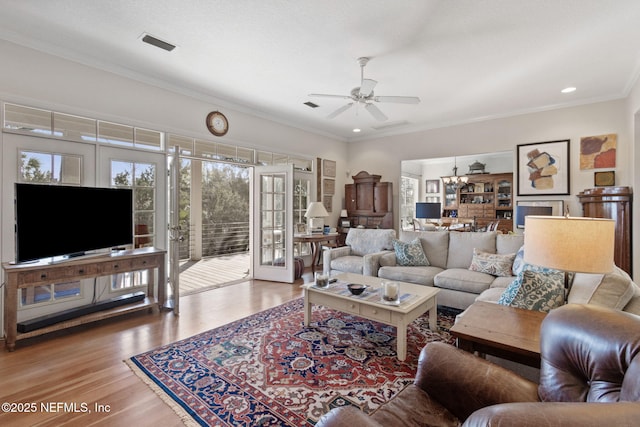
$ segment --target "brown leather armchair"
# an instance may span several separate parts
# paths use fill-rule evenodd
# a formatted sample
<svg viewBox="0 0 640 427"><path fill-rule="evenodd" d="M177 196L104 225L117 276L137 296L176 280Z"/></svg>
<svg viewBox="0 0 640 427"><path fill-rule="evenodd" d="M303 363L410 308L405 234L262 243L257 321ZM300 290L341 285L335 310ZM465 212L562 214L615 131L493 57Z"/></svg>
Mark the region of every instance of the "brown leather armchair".
<svg viewBox="0 0 640 427"><path fill-rule="evenodd" d="M542 358L539 385L523 378L510 371L444 343L429 343L421 352L417 374L414 383L370 416L352 407L343 407L330 411L317 423L317 427L340 426L460 426L532 426L640 426L640 317L631 314L590 305L577 305L571 304L551 311L543 322L541 332L541 352Z"/></svg>

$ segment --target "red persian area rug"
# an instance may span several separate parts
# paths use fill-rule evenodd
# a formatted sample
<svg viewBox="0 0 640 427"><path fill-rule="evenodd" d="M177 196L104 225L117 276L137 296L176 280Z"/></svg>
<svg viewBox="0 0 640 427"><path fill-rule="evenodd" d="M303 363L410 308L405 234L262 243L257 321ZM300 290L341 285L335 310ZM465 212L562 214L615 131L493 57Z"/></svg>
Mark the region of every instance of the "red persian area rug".
<svg viewBox="0 0 640 427"><path fill-rule="evenodd" d="M313 426L323 414L337 406L353 405L369 414L411 384L414 379L420 350L427 343L433 341L454 342L448 332L458 311L438 308L438 333L428 330L428 315L421 316L409 326L407 337L407 359L401 363L396 356L396 331L393 327L322 307L313 307L312 322L308 328L303 325L303 302L301 298L183 340L137 355L126 361L133 371L175 409L186 425L223 426Z"/></svg>

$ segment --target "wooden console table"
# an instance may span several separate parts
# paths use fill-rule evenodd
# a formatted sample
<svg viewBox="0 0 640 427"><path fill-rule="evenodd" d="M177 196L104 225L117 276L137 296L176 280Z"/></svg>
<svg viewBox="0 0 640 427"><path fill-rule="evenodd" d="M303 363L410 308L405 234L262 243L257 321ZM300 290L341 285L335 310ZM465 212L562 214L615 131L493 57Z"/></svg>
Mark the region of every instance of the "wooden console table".
<svg viewBox="0 0 640 427"><path fill-rule="evenodd" d="M466 351L492 355L534 367L540 368L540 327L547 313L517 308L486 302L478 301L469 306L450 330L451 335L457 338L458 347Z"/></svg>
<svg viewBox="0 0 640 427"><path fill-rule="evenodd" d="M83 324L142 310L157 310L165 304L165 257L166 251L153 248L141 248L54 263L44 261L23 264L3 263L6 282L4 292L4 321L6 350L14 351L16 341ZM24 333L17 333L18 289L26 289L38 286L66 282L140 270L149 270L149 280L146 297L143 301L89 314ZM158 269L158 285L157 300L154 296L155 283L153 272Z"/></svg>
<svg viewBox="0 0 640 427"><path fill-rule="evenodd" d="M327 234L294 234L293 242L307 243L311 243L312 257L311 266L312 272L315 272L315 265L319 262L321 255L321 243L332 243L337 244L337 241L340 236L340 233L331 233Z"/></svg>

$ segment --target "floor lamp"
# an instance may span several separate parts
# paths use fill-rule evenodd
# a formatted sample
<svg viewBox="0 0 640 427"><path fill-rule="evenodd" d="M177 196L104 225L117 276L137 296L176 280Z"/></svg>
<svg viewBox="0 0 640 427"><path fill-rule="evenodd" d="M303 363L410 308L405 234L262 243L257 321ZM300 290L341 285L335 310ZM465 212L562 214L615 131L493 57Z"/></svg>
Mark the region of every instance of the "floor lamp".
<svg viewBox="0 0 640 427"><path fill-rule="evenodd" d="M524 234L524 262L526 263L568 272L585 273L610 273L614 267L615 221L611 219L559 216L526 216ZM565 287L570 290L571 284L568 279L569 274L565 274Z"/></svg>

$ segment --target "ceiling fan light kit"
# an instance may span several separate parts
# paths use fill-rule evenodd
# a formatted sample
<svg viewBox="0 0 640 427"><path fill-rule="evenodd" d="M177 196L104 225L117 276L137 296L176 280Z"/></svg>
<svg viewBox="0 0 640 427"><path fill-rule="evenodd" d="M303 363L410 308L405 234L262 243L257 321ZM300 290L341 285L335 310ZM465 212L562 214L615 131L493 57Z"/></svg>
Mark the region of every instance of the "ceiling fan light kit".
<svg viewBox="0 0 640 427"><path fill-rule="evenodd" d="M315 94L308 94L312 97L320 97L346 99L352 101L347 104L337 109L327 116L328 119L333 119L351 107L355 104L364 104L364 108L378 121L385 121L389 118L373 103L375 102L382 103L387 102L392 103L417 104L421 101L418 97L400 96L375 96L373 91L378 82L375 80L364 78L364 68L371 58L365 57L361 57L357 59L361 69L361 79L360 86L352 89L349 95Z"/></svg>

